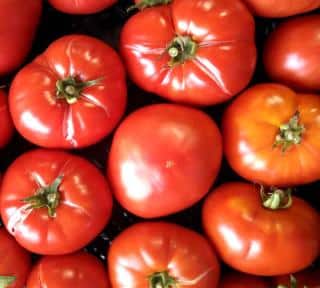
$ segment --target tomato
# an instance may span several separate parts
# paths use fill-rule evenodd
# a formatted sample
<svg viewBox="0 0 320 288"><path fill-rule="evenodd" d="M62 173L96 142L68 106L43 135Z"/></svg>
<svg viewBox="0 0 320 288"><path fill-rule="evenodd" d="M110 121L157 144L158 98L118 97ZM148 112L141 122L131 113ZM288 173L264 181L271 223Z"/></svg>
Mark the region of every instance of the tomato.
<svg viewBox="0 0 320 288"><path fill-rule="evenodd" d="M208 192L218 173L222 156L222 144L220 132L212 119L202 112L195 109L172 104L159 104L149 106L136 111L121 123L114 137L109 155L107 172L116 198L124 208L141 217L148 218L163 216L180 211L192 205L198 201Z"/></svg>
<svg viewBox="0 0 320 288"><path fill-rule="evenodd" d="M120 48L129 73L133 81L144 90L155 93L173 101L199 105L210 105L225 101L235 95L247 85L254 71L256 60L256 50L254 40L255 27L253 18L241 1L237 0L176 0L170 5L159 6L146 9L136 14L124 25L121 35Z"/></svg>
<svg viewBox="0 0 320 288"><path fill-rule="evenodd" d="M62 12L72 14L87 14L96 13L101 11L109 7L117 2L117 0L89 0L91 1L85 0L67 0L69 1L61 0L49 0L49 2L53 7Z"/></svg>
<svg viewBox="0 0 320 288"><path fill-rule="evenodd" d="M100 40L88 36L78 35L69 35L61 38L52 43L45 52L21 70L15 78L10 89L9 100L10 109L16 129L29 141L39 146L54 148L78 148L94 144L110 133L120 119L124 112L126 104L126 87L124 69L120 59L116 52Z"/></svg>
<svg viewBox="0 0 320 288"><path fill-rule="evenodd" d="M27 288L40 288L44 287L49 288L67 288L71 287L78 288L86 288L93 284L95 288L106 288L110 287L105 269L102 263L92 255L82 252L61 256L46 256L39 260L33 269L28 279Z"/></svg>
<svg viewBox="0 0 320 288"><path fill-rule="evenodd" d="M0 204L2 219L8 230L23 247L35 253L42 254L63 254L75 251L83 247L93 240L106 225L111 215L112 205L111 194L107 182L97 168L81 157L58 151L38 149L23 154L14 161L3 176Z"/></svg>
<svg viewBox="0 0 320 288"><path fill-rule="evenodd" d="M296 272L309 266L317 257L320 251L320 236L318 232L320 217L317 211L304 201L296 197L291 196L288 191L273 189L269 192L265 190L260 197L259 188L252 184L237 182L232 182L223 185L215 189L206 199L203 209L203 227L223 260L234 269L254 275L269 276Z"/></svg>
<svg viewBox="0 0 320 288"><path fill-rule="evenodd" d="M8 74L21 65L31 48L33 39L35 35L38 24L39 23L42 9L42 0L24 0L21 6L21 0L1 0L0 5L0 76Z"/></svg>
<svg viewBox="0 0 320 288"><path fill-rule="evenodd" d="M7 98L6 94L1 90L0 91L0 148L3 148L10 140L13 134L14 130L13 124L11 118L8 107Z"/></svg>
<svg viewBox="0 0 320 288"><path fill-rule="evenodd" d="M252 275L244 274L236 272L232 272L225 275L221 279L218 287L221 288L270 288L270 284L264 279L260 277L257 277Z"/></svg>
<svg viewBox="0 0 320 288"><path fill-rule="evenodd" d="M298 285L295 287L300 288L306 287L309 288L320 288L320 270L319 268L317 269L311 269L300 272L293 275L293 277L295 278L291 279L292 276L290 275L281 276L275 277L274 282L274 284L279 285L283 285L283 287L282 288L286 287L287 288L294 288L295 286L290 286L291 280L295 283L295 280Z"/></svg>
<svg viewBox="0 0 320 288"><path fill-rule="evenodd" d="M320 32L320 20L319 15L313 15L296 18L283 23L271 34L267 42L264 52L264 61L266 70L272 79L280 82L300 90L320 90L320 70L317 64L320 51L320 40L319 36ZM295 40L297 35L299 35L299 41Z"/></svg>
<svg viewBox="0 0 320 288"><path fill-rule="evenodd" d="M284 0L244 0L244 1L252 11L255 14L262 17L278 18L279 17L286 17L311 11L320 7L320 0L304 0L300 1Z"/></svg>
<svg viewBox="0 0 320 288"><path fill-rule="evenodd" d="M320 124L319 120L320 114L320 99L319 95L303 94L297 94L285 86L274 84L261 84L252 87L239 96L227 109L223 118L223 131L225 155L233 169L241 176L254 182L261 183L271 186L282 186L286 187L313 182L320 179L319 161L320 157Z"/></svg>
<svg viewBox="0 0 320 288"><path fill-rule="evenodd" d="M163 222L147 222L133 225L121 233L113 242L110 249L108 257L108 264L111 283L113 288L153 288L164 287L195 288L217 288L220 269L219 262L212 248L204 237L190 230L177 225Z"/></svg>
<svg viewBox="0 0 320 288"><path fill-rule="evenodd" d="M4 228L0 228L0 283L0 287L5 288L23 288L26 282L29 271L31 267L31 259L30 254L17 244L13 237L12 237L6 232Z"/></svg>

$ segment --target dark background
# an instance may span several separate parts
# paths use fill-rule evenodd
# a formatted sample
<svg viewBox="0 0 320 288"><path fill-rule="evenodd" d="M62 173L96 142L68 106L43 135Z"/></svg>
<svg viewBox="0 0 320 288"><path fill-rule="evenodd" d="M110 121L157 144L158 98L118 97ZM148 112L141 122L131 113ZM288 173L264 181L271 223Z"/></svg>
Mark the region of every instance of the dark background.
<svg viewBox="0 0 320 288"><path fill-rule="evenodd" d="M93 36L103 40L117 50L118 40L121 29L126 20L130 15L125 11L131 4L131 0L119 0L118 4L100 13L87 16L76 16L64 14L55 10L45 1L42 18L32 50L25 62L26 63L30 62L34 57L44 51L49 44L53 41L64 35L71 34L84 34ZM125 211L116 203L111 221L105 229L86 249L90 252L105 260L106 251L113 238L118 235L121 231L130 225L141 220ZM268 81L268 77L265 75L261 61L261 54L263 45L267 36L280 22L286 20L268 20L256 18L256 40L259 52L259 57L257 70L251 84ZM16 133L10 144L4 149L0 150L0 170L2 174L10 163L19 155L25 151L32 149L34 146L23 139ZM85 157L95 164L104 172L105 163L112 137L112 135L95 145L85 149L74 151L72 152ZM166 101L154 95L144 92L133 84L128 79L128 97L129 101L127 110L127 114L140 107L153 103L165 102ZM202 201L191 208L182 212L162 219L177 223L201 232L201 225L200 216ZM314 183L296 189L295 193L308 201L320 211L320 183ZM240 179L230 168L224 160L220 174L214 186L227 181ZM224 109L228 103L203 109L219 123ZM11 80L15 73L5 78L0 78L0 86L3 85L9 86Z"/></svg>

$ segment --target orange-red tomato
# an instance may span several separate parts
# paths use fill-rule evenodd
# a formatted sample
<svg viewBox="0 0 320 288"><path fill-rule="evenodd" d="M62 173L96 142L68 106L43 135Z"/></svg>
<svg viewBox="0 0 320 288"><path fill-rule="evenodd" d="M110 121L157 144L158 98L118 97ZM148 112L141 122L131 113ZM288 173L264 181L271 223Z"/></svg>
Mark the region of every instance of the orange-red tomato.
<svg viewBox="0 0 320 288"><path fill-rule="evenodd" d="M288 187L312 182L320 179L320 96L308 94L298 94L284 86L276 84L262 84L251 87L244 92L226 109L223 119L223 135L225 155L232 168L241 176L254 182L263 184Z"/></svg>
<svg viewBox="0 0 320 288"><path fill-rule="evenodd" d="M270 209L263 207L258 187L252 184L235 182L225 184L215 189L206 199L203 209L203 227L223 260L234 269L251 274L265 276L269 276L292 273L308 267L317 257L320 251L320 236L318 230L320 217L317 211L304 201L292 196L292 202L290 207L284 208L289 198L280 195L280 191L273 192L272 197L264 200L264 204L274 208ZM282 207L274 207L278 200Z"/></svg>
<svg viewBox="0 0 320 288"><path fill-rule="evenodd" d="M230 272L230 273L223 275L223 276L220 281L219 284L218 288L270 288L270 284L266 279L259 277L247 274L245 274L237 272Z"/></svg>
<svg viewBox="0 0 320 288"><path fill-rule="evenodd" d="M0 148L2 148L7 145L12 136L14 131L14 127L11 118L8 107L7 97L5 93L1 90L0 91Z"/></svg>
<svg viewBox="0 0 320 288"><path fill-rule="evenodd" d="M163 222L146 222L133 225L120 234L113 242L110 249L108 257L108 263L110 279L113 288L153 288L164 287L199 288L217 288L220 270L220 268L218 260L213 249L204 237L190 230L177 225Z"/></svg>

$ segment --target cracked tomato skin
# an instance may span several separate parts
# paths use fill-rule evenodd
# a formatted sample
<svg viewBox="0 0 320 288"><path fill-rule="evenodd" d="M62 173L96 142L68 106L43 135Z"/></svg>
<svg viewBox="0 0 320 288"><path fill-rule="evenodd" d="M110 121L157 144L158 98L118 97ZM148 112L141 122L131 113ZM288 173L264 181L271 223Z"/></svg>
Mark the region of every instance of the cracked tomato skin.
<svg viewBox="0 0 320 288"><path fill-rule="evenodd" d="M71 253L85 246L98 235L108 222L111 215L112 205L112 198L108 184L103 176L95 166L81 157L58 151L41 149L37 149L26 153L22 155L14 161L3 176L0 197L0 204L2 219L7 229L16 239L18 243L29 251L40 254L50 255ZM48 208L28 209L29 204L22 201L28 197L35 195L40 186L49 186L59 176L63 176L62 181L58 188L60 200L54 217L48 216Z"/></svg>
<svg viewBox="0 0 320 288"><path fill-rule="evenodd" d="M21 288L25 287L25 284L31 268L31 255L19 245L15 240L4 228L0 228L0 276L12 276L16 277L15 281L10 285L4 288Z"/></svg>
<svg viewBox="0 0 320 288"><path fill-rule="evenodd" d="M287 21L278 26L274 32L268 38L264 51L264 63L266 70L271 78L275 81L285 84L300 91L320 91L320 71L318 63L318 56L320 52L320 19L319 15L309 15L311 16L300 17ZM296 35L299 35L299 41L296 41Z"/></svg>
<svg viewBox="0 0 320 288"><path fill-rule="evenodd" d="M96 143L109 134L119 121L124 112L126 104L126 88L124 68L119 57L115 51L103 42L92 37L80 35L70 35L58 39L49 46L46 51L25 67L17 74L11 86L9 96L9 105L14 124L21 135L36 145L48 148L78 148L91 145ZM97 80L95 85L83 88L77 100L70 104L63 98L58 98L56 84L58 80L65 81L70 77L74 77L78 82Z"/></svg>
<svg viewBox="0 0 320 288"><path fill-rule="evenodd" d="M241 94L226 110L223 117L222 128L225 155L230 165L237 174L253 182L270 186L289 187L313 182L320 179L319 161L320 157L320 124L319 120L320 114L320 96L311 94L298 94L285 86L277 84L260 84L252 87ZM304 126L300 144L292 144L284 153L281 147L273 146L280 131L280 126L287 123L296 112L299 112L299 123Z"/></svg>
<svg viewBox="0 0 320 288"><path fill-rule="evenodd" d="M40 288L44 287L49 288L87 288L91 286L97 288L109 288L107 273L102 263L96 258L94 256L84 252L77 252L79 253L60 256L46 256L39 260L39 261L34 267L28 279L26 288Z"/></svg>
<svg viewBox="0 0 320 288"><path fill-rule="evenodd" d="M122 206L134 214L146 218L153 218L168 215L183 210L199 201L208 191L216 178L219 171L222 155L222 141L220 132L214 121L203 112L195 109L173 104L158 104L142 108L129 115L120 125L115 134L111 147L107 165L107 173L115 196Z"/></svg>
<svg viewBox="0 0 320 288"><path fill-rule="evenodd" d="M10 140L12 136L14 131L14 127L12 121L9 111L7 100L7 97L4 91L0 90L0 148L2 148L7 145Z"/></svg>
<svg viewBox="0 0 320 288"><path fill-rule="evenodd" d="M286 17L311 11L316 9L320 7L320 0L304 0L300 1L284 0L244 0L244 3L246 3L253 13L261 17L274 18Z"/></svg>
<svg viewBox="0 0 320 288"><path fill-rule="evenodd" d="M146 222L133 225L121 233L112 243L108 256L108 264L111 283L113 288L153 288L159 286L149 286L148 277L154 273L166 271L176 282L178 288L217 288L220 271L220 265L213 249L205 238L201 235L193 231L174 224L162 222Z"/></svg>
<svg viewBox="0 0 320 288"><path fill-rule="evenodd" d="M256 51L254 39L255 26L253 17L241 1L235 0L176 0L170 5L158 6L146 9L132 16L124 26L121 35L120 48L129 74L134 82L144 90L155 93L172 101L198 105L210 105L226 101L240 91L249 83L254 71L256 60ZM177 64L171 67L168 66L170 59L166 49L170 43L177 35L190 37L198 45L194 57L188 59L182 64Z"/></svg>
<svg viewBox="0 0 320 288"><path fill-rule="evenodd" d="M61 0L49 0L49 2L53 7L62 12L72 14L90 14L99 12L111 6L117 2L117 0L89 0L91 1L85 0L67 0L69 1Z"/></svg>
<svg viewBox="0 0 320 288"><path fill-rule="evenodd" d="M320 248L320 236L317 228L320 220L319 213L303 200L293 196L293 202L290 208L271 211L263 207L260 196L260 189L257 185L239 182L225 183L212 191L204 203L202 214L202 219L204 230L216 248L223 261L236 270L254 275L269 276L292 273L307 268L319 256Z"/></svg>
<svg viewBox="0 0 320 288"><path fill-rule="evenodd" d="M232 273L225 274L220 280L218 288L270 288L270 284L266 280L261 277L259 277L242 273L236 272L230 272Z"/></svg>
<svg viewBox="0 0 320 288"><path fill-rule="evenodd" d="M21 65L31 48L38 24L39 24L42 10L42 0L24 0L21 6L21 0L1 0L0 5L0 76L8 74Z"/></svg>

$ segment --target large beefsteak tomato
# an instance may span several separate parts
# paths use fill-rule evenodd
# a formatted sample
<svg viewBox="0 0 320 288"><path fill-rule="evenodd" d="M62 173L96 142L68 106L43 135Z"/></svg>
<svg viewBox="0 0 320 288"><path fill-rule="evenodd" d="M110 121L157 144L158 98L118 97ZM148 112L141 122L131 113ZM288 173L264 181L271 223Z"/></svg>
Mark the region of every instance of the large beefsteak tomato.
<svg viewBox="0 0 320 288"><path fill-rule="evenodd" d="M149 222L136 224L130 227L119 235L113 242L110 249L108 257L108 264L111 283L113 288L156 288L160 287L203 288L217 288L220 270L220 265L213 249L204 237L190 230L177 225L163 222Z"/></svg>
<svg viewBox="0 0 320 288"><path fill-rule="evenodd" d="M317 257L320 251L320 236L318 228L320 218L319 213L303 200L290 195L289 191L274 189L267 191L252 184L237 182L223 184L214 190L206 199L203 209L203 227L222 258L227 264L239 271L255 275L269 276L292 273L308 267Z"/></svg>
<svg viewBox="0 0 320 288"><path fill-rule="evenodd" d="M319 95L303 94L298 94L284 86L276 84L259 84L249 89L242 94L227 108L223 120L223 126L224 148L226 156L232 168L241 176L254 182L271 186L293 186L312 182L320 179L320 99Z"/></svg>
<svg viewBox="0 0 320 288"><path fill-rule="evenodd" d="M8 143L11 138L14 131L14 127L11 118L9 111L7 97L5 93L0 89L0 148L2 148Z"/></svg>
<svg viewBox="0 0 320 288"><path fill-rule="evenodd" d="M22 246L31 251L40 254L63 254L73 252L83 247L93 240L106 225L111 215L112 203L112 197L106 180L97 168L81 157L58 151L39 149L23 154L13 162L4 175L2 185L0 197L0 204L2 219L8 230Z"/></svg>
<svg viewBox="0 0 320 288"><path fill-rule="evenodd" d="M237 93L247 85L254 71L256 60L256 50L254 41L255 27L253 18L245 6L240 0L175 0L169 5L159 6L146 9L138 13L129 19L122 30L120 47L129 73L134 82L142 88L174 101L198 105L209 105L225 101Z"/></svg>
<svg viewBox="0 0 320 288"><path fill-rule="evenodd" d="M141 217L149 218L162 216L177 212L186 208L197 202L208 192L218 173L222 156L222 144L220 132L212 119L202 112L195 109L173 104L159 104L142 108L132 114L121 123L113 139L108 161L108 175L116 197L122 206L131 212Z"/></svg>
<svg viewBox="0 0 320 288"><path fill-rule="evenodd" d="M40 146L54 148L77 148L90 145L99 141L109 133L117 124L124 112L126 104L126 87L124 69L120 59L116 52L105 43L92 37L80 35L69 35L58 39L49 46L46 51L25 67L17 74L10 88L9 104L14 124L19 132L29 141Z"/></svg>

